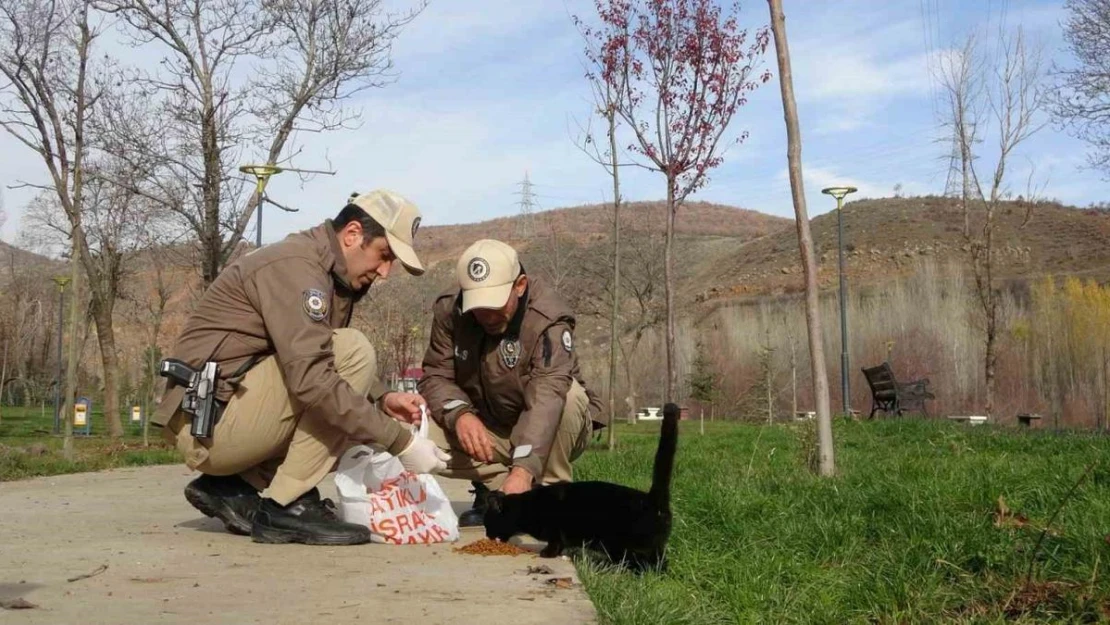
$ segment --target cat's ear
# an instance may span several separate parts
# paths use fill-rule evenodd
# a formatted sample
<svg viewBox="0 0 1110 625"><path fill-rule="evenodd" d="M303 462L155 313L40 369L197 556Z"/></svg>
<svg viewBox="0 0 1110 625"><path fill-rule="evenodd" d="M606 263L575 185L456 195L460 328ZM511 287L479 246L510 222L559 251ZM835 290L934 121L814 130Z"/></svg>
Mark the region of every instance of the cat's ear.
<svg viewBox="0 0 1110 625"><path fill-rule="evenodd" d="M493 491L488 494L487 505L490 510L497 513L501 513L503 510L504 493L500 491Z"/></svg>

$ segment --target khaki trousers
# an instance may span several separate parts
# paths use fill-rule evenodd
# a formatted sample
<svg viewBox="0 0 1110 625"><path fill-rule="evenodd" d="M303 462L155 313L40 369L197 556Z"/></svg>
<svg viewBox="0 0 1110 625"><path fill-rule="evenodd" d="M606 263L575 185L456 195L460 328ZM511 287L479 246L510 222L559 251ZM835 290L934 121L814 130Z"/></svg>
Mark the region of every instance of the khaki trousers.
<svg viewBox="0 0 1110 625"><path fill-rule="evenodd" d="M546 485L554 483L572 481L572 462L582 454L588 445L592 429L592 422L589 412L589 399L584 388L575 380L568 393L558 429L544 471L542 483ZM471 458L464 450L453 432L446 432L433 421L429 427L429 437L441 447L447 449L451 457L446 471L441 474L445 477L481 482L495 490L500 488L512 465L510 431L496 431L487 425L493 445L494 462L487 464Z"/></svg>
<svg viewBox="0 0 1110 625"><path fill-rule="evenodd" d="M294 412L279 364L273 355L258 362L244 377L237 392L227 405L210 439L202 442L191 437L186 417L180 412L167 424L166 435L185 456L187 467L207 474L220 476L237 474L279 504L286 505L313 488L334 468L337 460L351 444L344 432L318 419L302 420ZM333 350L337 372L356 392L367 395L377 374L376 352L366 336L357 330L345 328L333 331Z"/></svg>

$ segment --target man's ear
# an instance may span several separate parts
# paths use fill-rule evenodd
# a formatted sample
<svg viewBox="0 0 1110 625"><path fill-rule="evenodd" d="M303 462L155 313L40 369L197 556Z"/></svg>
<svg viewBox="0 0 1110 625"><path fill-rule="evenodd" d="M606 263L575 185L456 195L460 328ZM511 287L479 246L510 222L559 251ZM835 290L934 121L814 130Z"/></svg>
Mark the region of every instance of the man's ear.
<svg viewBox="0 0 1110 625"><path fill-rule="evenodd" d="M360 247L362 243L363 235L361 224L356 220L352 220L341 229L340 234L340 240L346 248Z"/></svg>
<svg viewBox="0 0 1110 625"><path fill-rule="evenodd" d="M527 288L528 278L526 274L523 274L518 277L516 282L514 286L514 290L517 296L519 297L523 295Z"/></svg>

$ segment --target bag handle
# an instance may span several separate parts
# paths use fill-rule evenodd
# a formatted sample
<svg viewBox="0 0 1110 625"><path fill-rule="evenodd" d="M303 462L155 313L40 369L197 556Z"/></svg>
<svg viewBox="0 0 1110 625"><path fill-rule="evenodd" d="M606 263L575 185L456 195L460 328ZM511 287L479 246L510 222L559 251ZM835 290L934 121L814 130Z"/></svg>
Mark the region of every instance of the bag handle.
<svg viewBox="0 0 1110 625"><path fill-rule="evenodd" d="M418 430L418 435L424 438L428 438L429 417L426 405L422 404L420 405L421 419L421 423Z"/></svg>

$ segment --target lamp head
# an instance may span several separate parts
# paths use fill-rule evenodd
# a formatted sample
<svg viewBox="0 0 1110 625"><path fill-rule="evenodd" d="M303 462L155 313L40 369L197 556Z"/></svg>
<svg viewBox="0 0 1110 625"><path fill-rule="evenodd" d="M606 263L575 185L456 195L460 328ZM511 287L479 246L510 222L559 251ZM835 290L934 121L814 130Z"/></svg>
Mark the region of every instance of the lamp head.
<svg viewBox="0 0 1110 625"><path fill-rule="evenodd" d="M240 172L255 176L257 178L267 178L277 173L281 173L284 170L278 166L249 164L238 167Z"/></svg>
<svg viewBox="0 0 1110 625"><path fill-rule="evenodd" d="M838 200L842 199L848 194L856 192L857 188L849 186L844 186L842 187L830 187L822 189L821 193L830 195Z"/></svg>

